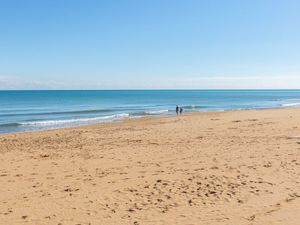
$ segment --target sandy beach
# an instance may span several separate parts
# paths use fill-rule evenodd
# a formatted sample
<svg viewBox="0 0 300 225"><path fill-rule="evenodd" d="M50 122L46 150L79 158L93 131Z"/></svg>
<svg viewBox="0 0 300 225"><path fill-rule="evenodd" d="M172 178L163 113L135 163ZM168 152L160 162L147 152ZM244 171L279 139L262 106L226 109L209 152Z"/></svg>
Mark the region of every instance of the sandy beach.
<svg viewBox="0 0 300 225"><path fill-rule="evenodd" d="M246 225L269 224L296 225L300 223L300 109L275 109L273 110L262 110L196 113L179 117L147 118L125 121L120 123L96 125L45 131L0 135L0 224L61 224L142 225L174 225L211 224Z"/></svg>

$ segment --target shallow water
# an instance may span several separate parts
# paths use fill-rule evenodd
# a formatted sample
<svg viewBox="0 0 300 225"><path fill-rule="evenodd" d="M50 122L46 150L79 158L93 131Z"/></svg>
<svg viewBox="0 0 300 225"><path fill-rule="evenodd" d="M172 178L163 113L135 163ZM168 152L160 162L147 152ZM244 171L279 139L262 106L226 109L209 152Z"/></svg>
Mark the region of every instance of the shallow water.
<svg viewBox="0 0 300 225"><path fill-rule="evenodd" d="M177 104L184 108L184 112L191 112L221 110L254 109L288 107L300 106L300 90L104 90L100 91L96 90L90 91L0 91L0 133L7 133L34 130L57 128L96 123L117 121L126 118L146 116L175 115L175 108Z"/></svg>

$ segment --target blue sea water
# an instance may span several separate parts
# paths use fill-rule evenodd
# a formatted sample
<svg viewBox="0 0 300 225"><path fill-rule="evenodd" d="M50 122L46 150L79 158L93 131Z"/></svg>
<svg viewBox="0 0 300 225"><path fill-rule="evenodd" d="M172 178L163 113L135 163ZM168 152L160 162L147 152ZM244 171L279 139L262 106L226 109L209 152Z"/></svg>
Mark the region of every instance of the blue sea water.
<svg viewBox="0 0 300 225"><path fill-rule="evenodd" d="M184 108L184 112L191 112L223 110L258 109L300 106L300 90L94 90L89 91L0 91L0 133L6 133L45 129L59 128L96 123L117 121L127 118L131 118L147 116L174 115L177 104Z"/></svg>

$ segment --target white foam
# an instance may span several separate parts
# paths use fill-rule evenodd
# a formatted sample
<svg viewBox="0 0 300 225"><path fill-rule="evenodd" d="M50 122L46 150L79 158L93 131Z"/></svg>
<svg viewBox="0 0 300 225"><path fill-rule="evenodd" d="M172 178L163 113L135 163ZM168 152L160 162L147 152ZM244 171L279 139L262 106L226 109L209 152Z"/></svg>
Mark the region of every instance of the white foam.
<svg viewBox="0 0 300 225"><path fill-rule="evenodd" d="M55 126L59 125L76 124L86 123L97 122L112 121L120 119L129 117L129 114L124 113L122 114L118 114L107 116L96 117L90 118L78 118L74 119L56 120L37 121L27 122L21 122L20 125L27 126Z"/></svg>
<svg viewBox="0 0 300 225"><path fill-rule="evenodd" d="M286 104L282 104L282 106L287 107L299 106L300 104L300 103L284 103Z"/></svg>
<svg viewBox="0 0 300 225"><path fill-rule="evenodd" d="M154 114L160 114L168 112L170 110L159 110L155 111L148 111L144 113L149 114L151 115Z"/></svg>

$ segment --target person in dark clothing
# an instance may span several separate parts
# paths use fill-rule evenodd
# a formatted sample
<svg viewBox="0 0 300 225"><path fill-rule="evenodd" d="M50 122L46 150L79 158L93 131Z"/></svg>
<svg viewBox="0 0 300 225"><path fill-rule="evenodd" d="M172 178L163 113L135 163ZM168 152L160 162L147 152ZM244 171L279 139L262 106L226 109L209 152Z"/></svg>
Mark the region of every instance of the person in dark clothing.
<svg viewBox="0 0 300 225"><path fill-rule="evenodd" d="M180 106L176 105L176 114L179 115L179 107Z"/></svg>
<svg viewBox="0 0 300 225"><path fill-rule="evenodd" d="M180 107L180 114L181 116L183 112L183 108L181 107Z"/></svg>

